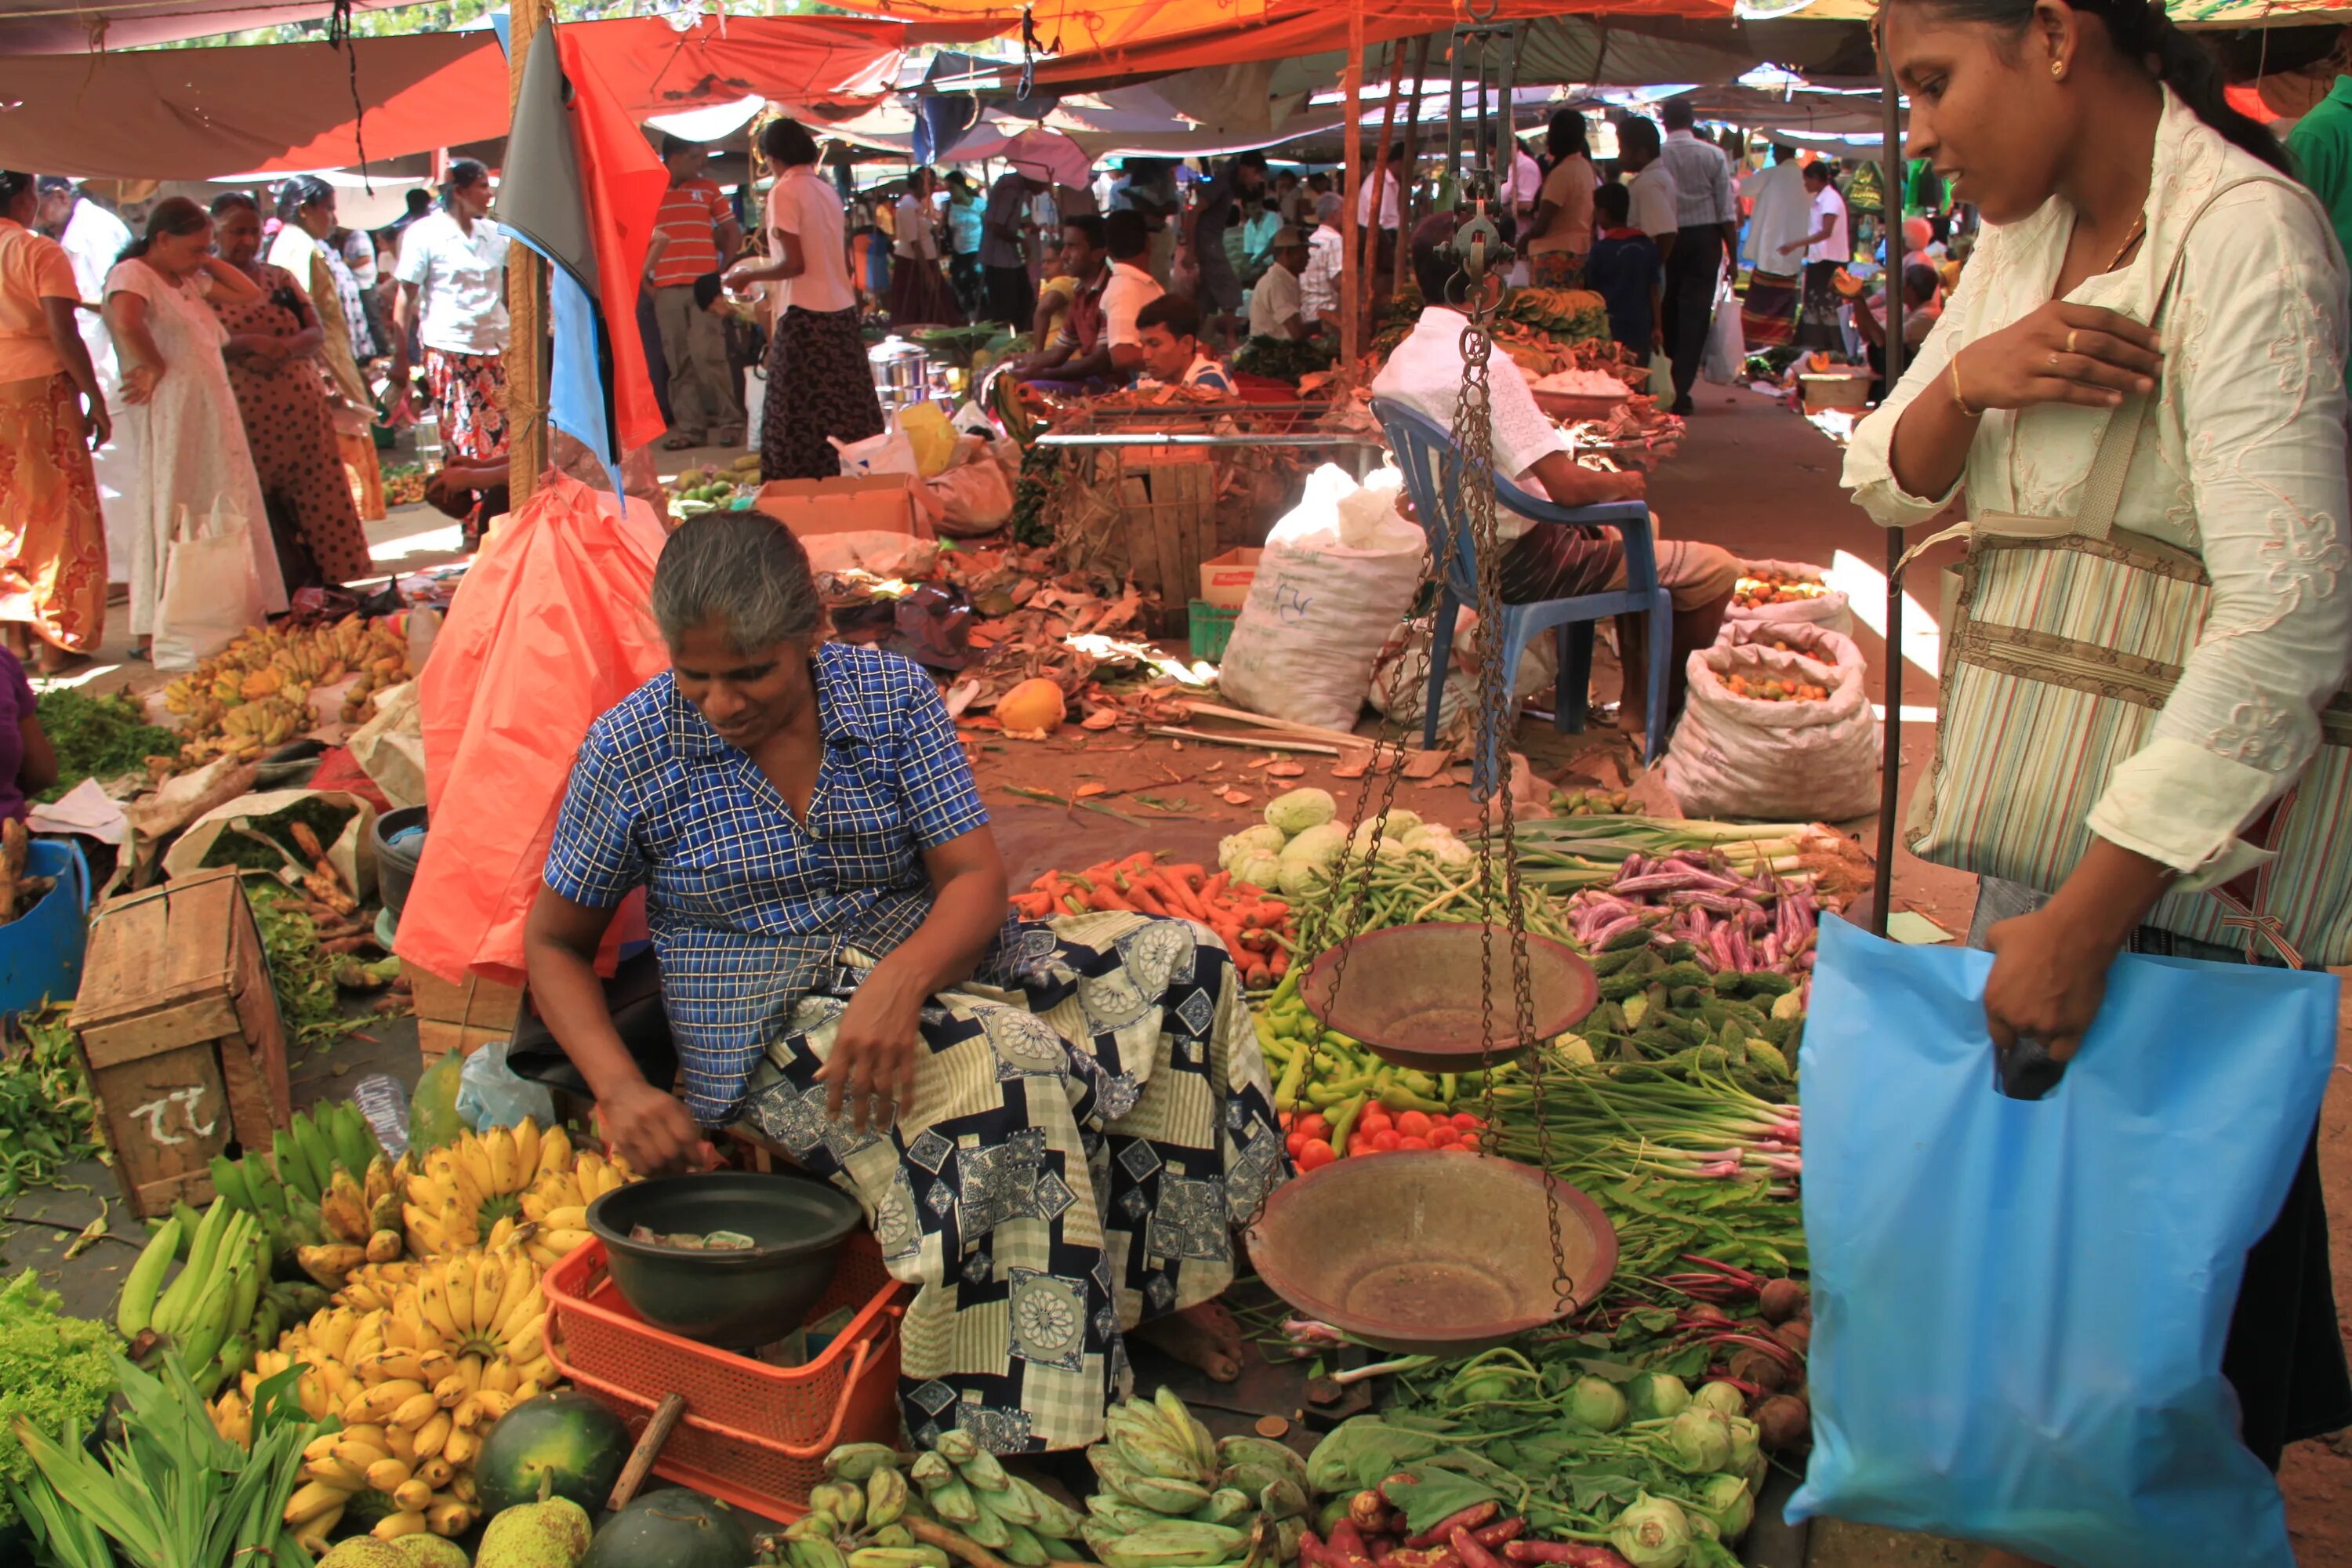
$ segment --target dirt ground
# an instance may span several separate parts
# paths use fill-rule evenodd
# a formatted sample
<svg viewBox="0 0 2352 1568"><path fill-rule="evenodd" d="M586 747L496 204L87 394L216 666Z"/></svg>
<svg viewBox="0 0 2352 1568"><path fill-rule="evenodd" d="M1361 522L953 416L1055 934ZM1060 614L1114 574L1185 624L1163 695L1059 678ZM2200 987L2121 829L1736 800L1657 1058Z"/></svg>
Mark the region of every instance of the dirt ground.
<svg viewBox="0 0 2352 1568"><path fill-rule="evenodd" d="M1330 788L1352 817L1360 784L1330 778L1331 759L1301 754L1302 777L1268 779L1273 752L1072 729L1039 742L980 738L977 769L1016 888L1050 867L1073 868L1146 846L1206 860L1221 837L1253 821L1271 795L1307 783ZM1882 624L1886 537L1849 504L1837 484L1841 452L1796 416L1751 394L1703 386L1684 448L1653 480L1649 497L1669 534L1714 542L1739 554L1833 565L1858 585L1856 637L1870 661L1874 696L1884 698L1885 642L1872 626ZM2290 1449L2282 1475L2298 1559L2306 1568L2352 1568L2352 1441L2343 1435ZM2352 1046L2338 1045L2342 1073L2322 1115L2321 1158L2340 1298L2352 1310ZM1976 1549L1824 1521L1812 1530L1809 1563L1817 1568L1969 1568ZM30 1227L5 1239L8 1267L38 1266L83 1313L108 1311L131 1249L104 1244L64 1269L60 1257L71 1233ZM412 1082L417 1068L413 1026L404 1020L297 1065L297 1103L346 1093L360 1074L383 1069ZM1894 900L1963 934L1974 902L1972 879L1896 853ZM412 571L450 557L456 529L425 508L408 508L368 530L383 570ZM1904 797L1930 757L1934 647L1906 638L1902 746ZM1631 749L1606 733L1561 738L1533 719L1522 725L1519 742L1543 775L1556 779ZM1402 782L1396 800L1425 816L1465 827L1476 820L1467 790L1451 784ZM29 1194L15 1210L77 1229L98 1211L95 1192ZM104 658L80 677L93 690L153 683L153 671L122 661L120 631ZM1089 784L1102 786L1080 809L1050 805L1011 792L1019 787L1068 797ZM1874 819L1842 825L1867 846L1874 842ZM1227 805L1221 792L1244 789L1249 804ZM111 1181L93 1168L96 1192L111 1195ZM708 459L708 454L679 454L679 468Z"/></svg>

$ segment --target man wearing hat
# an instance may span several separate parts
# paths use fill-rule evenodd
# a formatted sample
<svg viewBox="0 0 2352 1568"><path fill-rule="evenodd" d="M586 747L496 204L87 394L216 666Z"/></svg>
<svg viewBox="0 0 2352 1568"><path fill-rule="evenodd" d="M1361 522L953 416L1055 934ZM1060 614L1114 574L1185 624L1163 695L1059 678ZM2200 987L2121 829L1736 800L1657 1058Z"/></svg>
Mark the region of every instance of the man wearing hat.
<svg viewBox="0 0 2352 1568"><path fill-rule="evenodd" d="M734 389L722 320L696 305L697 280L724 271L740 248L742 231L728 199L716 183L701 175L708 156L703 145L667 133L660 151L670 182L656 216L646 272L667 373L674 432L664 441L665 449L680 450L707 445L733 446L742 441L746 415Z"/></svg>
<svg viewBox="0 0 2352 1568"><path fill-rule="evenodd" d="M1304 319L1302 277L1308 264L1309 249L1307 237L1295 227L1278 228L1272 240L1272 262L1252 289L1249 310L1249 336L1301 341L1313 334L1313 326Z"/></svg>

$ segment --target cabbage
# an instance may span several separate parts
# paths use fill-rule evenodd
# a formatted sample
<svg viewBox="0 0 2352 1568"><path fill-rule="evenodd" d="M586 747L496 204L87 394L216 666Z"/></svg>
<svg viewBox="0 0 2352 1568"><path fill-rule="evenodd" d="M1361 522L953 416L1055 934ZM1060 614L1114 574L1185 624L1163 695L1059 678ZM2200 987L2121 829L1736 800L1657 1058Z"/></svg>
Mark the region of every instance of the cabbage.
<svg viewBox="0 0 2352 1568"><path fill-rule="evenodd" d="M1289 792L1270 801L1265 810L1265 822L1287 836L1295 836L1317 826L1330 823L1336 815L1337 802L1329 792L1315 787L1302 787Z"/></svg>
<svg viewBox="0 0 2352 1568"><path fill-rule="evenodd" d="M1710 1474L1723 1470L1728 1463L1732 1447L1731 1432L1722 1415L1696 1404L1673 1419L1666 1432L1677 1464L1694 1474Z"/></svg>
<svg viewBox="0 0 2352 1568"><path fill-rule="evenodd" d="M1727 1417L1745 1414L1746 1398L1738 1386L1731 1383L1718 1380L1703 1384L1693 1395L1693 1403L1702 1408L1708 1409Z"/></svg>
<svg viewBox="0 0 2352 1568"><path fill-rule="evenodd" d="M1611 1529L1611 1543L1633 1568L1681 1568L1686 1558L1693 1536L1689 1520L1673 1501L1643 1494L1620 1514Z"/></svg>
<svg viewBox="0 0 2352 1568"><path fill-rule="evenodd" d="M1293 900L1309 899L1318 895L1328 886L1331 877L1330 865L1308 859L1286 857L1277 861L1277 879L1275 885L1286 898Z"/></svg>
<svg viewBox="0 0 2352 1568"><path fill-rule="evenodd" d="M1254 850L1229 867L1235 883L1256 887L1262 891L1275 890L1281 885L1284 863L1276 856Z"/></svg>
<svg viewBox="0 0 2352 1568"><path fill-rule="evenodd" d="M1669 1373L1652 1372L1635 1377L1627 1389L1633 1418L1638 1420L1670 1419L1680 1415L1691 1404L1691 1394L1681 1379ZM1591 1052L1588 1045L1584 1060L1591 1061Z"/></svg>
<svg viewBox="0 0 2352 1568"><path fill-rule="evenodd" d="M1411 846L1412 852L1423 856L1441 866L1464 867L1475 864L1476 853L1466 844L1449 834L1444 837L1424 836L1413 841Z"/></svg>
<svg viewBox="0 0 2352 1568"><path fill-rule="evenodd" d="M1280 854L1286 841L1283 830L1262 823L1223 838L1219 847L1218 858L1220 868L1235 875L1236 879L1249 879L1239 877L1236 868L1239 863L1255 853L1274 857Z"/></svg>
<svg viewBox="0 0 2352 1568"><path fill-rule="evenodd" d="M1340 853L1349 842L1348 831L1339 824L1328 822L1309 826L1292 838L1280 856L1280 889L1288 897L1296 898L1308 895L1327 883Z"/></svg>
<svg viewBox="0 0 2352 1568"><path fill-rule="evenodd" d="M1616 1385L1598 1376L1587 1375L1579 1379L1568 1391L1568 1410L1572 1418L1588 1427L1602 1432L1613 1430L1624 1421L1627 1412L1627 1401Z"/></svg>

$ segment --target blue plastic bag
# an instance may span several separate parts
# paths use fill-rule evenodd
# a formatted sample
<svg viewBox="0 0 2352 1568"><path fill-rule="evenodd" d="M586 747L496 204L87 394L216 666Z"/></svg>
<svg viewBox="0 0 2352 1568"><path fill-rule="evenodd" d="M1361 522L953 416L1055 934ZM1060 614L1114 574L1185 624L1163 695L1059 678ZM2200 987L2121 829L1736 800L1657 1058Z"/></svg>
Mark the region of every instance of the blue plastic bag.
<svg viewBox="0 0 2352 1568"><path fill-rule="evenodd" d="M2315 1121L2336 1047L2337 982L2328 974L2131 955L2117 960L2099 1018L2054 1091L2034 1102L1998 1094L1981 1001L1991 955L1885 942L1826 920L1801 1060L1805 1217L1816 1319L1810 1354L1815 1450L1788 1517L1823 1515L2000 1545L2065 1568L2294 1568L2275 1480L2237 1438L2237 1404L2220 1365L2246 1254L2280 1208Z"/></svg>

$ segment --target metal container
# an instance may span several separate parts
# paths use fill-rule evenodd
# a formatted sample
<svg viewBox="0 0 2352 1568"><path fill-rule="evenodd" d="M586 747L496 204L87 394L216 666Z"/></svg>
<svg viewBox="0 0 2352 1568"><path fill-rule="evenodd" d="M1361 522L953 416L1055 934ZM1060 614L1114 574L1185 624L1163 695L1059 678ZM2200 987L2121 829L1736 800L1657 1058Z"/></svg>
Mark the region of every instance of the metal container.
<svg viewBox="0 0 2352 1568"><path fill-rule="evenodd" d="M814 1177L727 1172L648 1179L607 1192L588 1206L587 1226L605 1245L610 1276L623 1297L646 1321L667 1331L725 1348L741 1349L782 1339L799 1326L830 1284L843 1245L863 1217L857 1201ZM660 1234L731 1229L754 1238L755 1247L732 1250L697 1250L637 1241L629 1233L640 1224Z"/></svg>
<svg viewBox="0 0 2352 1568"><path fill-rule="evenodd" d="M923 349L897 339L887 339L867 351L877 392L886 410L895 410L929 398L929 360Z"/></svg>

